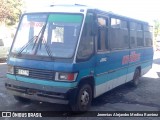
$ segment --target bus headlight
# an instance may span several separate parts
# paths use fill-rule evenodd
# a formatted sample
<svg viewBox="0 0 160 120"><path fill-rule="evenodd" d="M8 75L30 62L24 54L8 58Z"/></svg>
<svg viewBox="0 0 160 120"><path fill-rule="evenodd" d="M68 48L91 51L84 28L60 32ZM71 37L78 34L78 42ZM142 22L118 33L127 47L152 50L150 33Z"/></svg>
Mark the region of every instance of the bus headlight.
<svg viewBox="0 0 160 120"><path fill-rule="evenodd" d="M77 73L66 73L60 72L56 72L55 76L55 80L60 81L75 81L77 76Z"/></svg>
<svg viewBox="0 0 160 120"><path fill-rule="evenodd" d="M14 67L10 65L8 65L7 68L7 73L12 74L14 74Z"/></svg>

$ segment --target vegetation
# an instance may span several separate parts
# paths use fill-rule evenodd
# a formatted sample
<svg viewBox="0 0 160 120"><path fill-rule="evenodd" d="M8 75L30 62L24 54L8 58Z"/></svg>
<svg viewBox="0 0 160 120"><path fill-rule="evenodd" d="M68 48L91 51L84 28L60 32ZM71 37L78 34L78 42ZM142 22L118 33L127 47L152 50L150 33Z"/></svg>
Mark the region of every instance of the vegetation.
<svg viewBox="0 0 160 120"><path fill-rule="evenodd" d="M154 33L155 39L160 33L160 21L158 20L154 20Z"/></svg>
<svg viewBox="0 0 160 120"><path fill-rule="evenodd" d="M8 25L14 25L18 20L21 13L21 9L23 4L23 1L21 0L0 0L0 23L6 23Z"/></svg>

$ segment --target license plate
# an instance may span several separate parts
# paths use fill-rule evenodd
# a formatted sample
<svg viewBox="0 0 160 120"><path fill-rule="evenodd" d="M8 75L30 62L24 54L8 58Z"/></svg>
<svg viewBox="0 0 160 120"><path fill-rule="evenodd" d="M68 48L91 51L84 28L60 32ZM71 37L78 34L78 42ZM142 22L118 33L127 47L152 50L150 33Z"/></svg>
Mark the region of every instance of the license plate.
<svg viewBox="0 0 160 120"><path fill-rule="evenodd" d="M29 76L29 70L26 70L18 69L18 74L21 75Z"/></svg>

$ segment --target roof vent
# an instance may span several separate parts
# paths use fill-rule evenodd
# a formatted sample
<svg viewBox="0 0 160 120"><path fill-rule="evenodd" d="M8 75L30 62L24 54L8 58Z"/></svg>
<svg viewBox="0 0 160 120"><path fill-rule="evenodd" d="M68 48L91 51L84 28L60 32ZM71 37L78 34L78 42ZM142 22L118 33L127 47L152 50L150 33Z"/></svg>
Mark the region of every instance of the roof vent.
<svg viewBox="0 0 160 120"><path fill-rule="evenodd" d="M87 5L77 4L78 3L72 4L58 4L54 3L50 5L50 7L59 6L75 6L73 5L78 6L85 6Z"/></svg>
<svg viewBox="0 0 160 120"><path fill-rule="evenodd" d="M75 4L73 5L82 6L87 6L85 5L79 4Z"/></svg>

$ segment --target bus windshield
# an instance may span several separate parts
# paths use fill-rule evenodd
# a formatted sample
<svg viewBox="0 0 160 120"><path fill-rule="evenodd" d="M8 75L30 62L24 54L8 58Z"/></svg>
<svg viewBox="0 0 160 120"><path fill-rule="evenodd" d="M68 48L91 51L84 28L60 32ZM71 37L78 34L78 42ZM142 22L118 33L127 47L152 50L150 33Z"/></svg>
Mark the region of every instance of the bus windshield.
<svg viewBox="0 0 160 120"><path fill-rule="evenodd" d="M50 14L44 13L42 14L36 13L32 14L25 14L22 18L21 22L17 31L17 36L16 34L15 39L11 52L15 54L21 53L23 55L47 56L51 55L52 57L59 58L70 58L73 56L76 46L77 40L78 40L82 22L83 18L83 14L74 14L54 13L48 13ZM49 54L48 52L49 49Z"/></svg>

